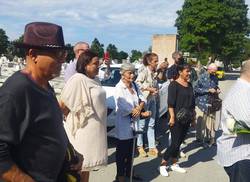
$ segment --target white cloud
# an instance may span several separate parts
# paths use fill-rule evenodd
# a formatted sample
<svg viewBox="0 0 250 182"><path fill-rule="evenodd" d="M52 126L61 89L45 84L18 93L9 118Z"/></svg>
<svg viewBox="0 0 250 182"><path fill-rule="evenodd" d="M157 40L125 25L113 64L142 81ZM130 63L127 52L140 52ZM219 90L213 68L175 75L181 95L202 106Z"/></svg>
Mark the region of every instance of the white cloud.
<svg viewBox="0 0 250 182"><path fill-rule="evenodd" d="M54 20L60 19L74 23L77 22L85 22L87 26L94 24L97 22L99 26L109 26L122 24L123 25L142 25L150 27L168 27L173 26L176 15L175 11L180 7L182 0L175 1L175 3L171 3L171 0L154 0L156 1L142 0L135 1L133 0L122 0L118 1L114 0L104 0L106 1L94 0L90 1L84 0L65 0L61 1L57 0L51 1L47 0L43 1L23 0L10 0L8 1L0 2L0 15L12 18L23 19L30 19L30 17L37 18L37 19L48 18L53 21Z"/></svg>
<svg viewBox="0 0 250 182"><path fill-rule="evenodd" d="M105 39L104 45L108 42L123 41L119 44L127 44L126 47L140 43L134 41L140 41L142 45L143 41L146 40L149 45L151 40L153 34L168 33L176 33L176 29L174 27L175 20L177 16L176 11L180 9L184 1L185 0L90 0L10 0L0 0L0 28L5 29L7 34L11 40L19 37L23 33L24 25L32 21L45 21L57 23L63 26L66 42L74 42L86 37L90 39L96 37L99 39ZM250 4L250 0L246 0L246 4ZM250 17L250 12L248 12L248 16Z"/></svg>

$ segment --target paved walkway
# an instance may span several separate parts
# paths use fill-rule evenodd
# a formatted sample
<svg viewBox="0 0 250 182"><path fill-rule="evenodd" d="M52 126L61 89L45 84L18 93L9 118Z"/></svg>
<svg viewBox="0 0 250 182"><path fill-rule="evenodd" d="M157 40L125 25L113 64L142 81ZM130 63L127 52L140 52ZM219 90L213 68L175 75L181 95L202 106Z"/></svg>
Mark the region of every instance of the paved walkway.
<svg viewBox="0 0 250 182"><path fill-rule="evenodd" d="M149 181L158 182L166 182L164 181L173 182L228 182L229 180L223 168L217 164L215 160L216 150L216 146L206 149L202 147L197 143L193 142L195 139L195 135L194 131L189 134L186 144L185 150L187 157L183 159L180 159L180 165L188 170L186 174L175 173L171 171L169 177L163 177L158 173L157 168L159 166L161 159L159 158L135 158L135 169L136 173L140 175L144 178L144 182L151 182ZM107 167L95 172L91 172L90 182L111 182L114 180L116 172L115 159L115 143L113 139L109 139L109 164ZM222 91L221 98L223 98L228 90L234 82L238 75L238 74L227 75L227 80L220 82L220 87ZM164 135L160 140L161 147L164 148L168 141L168 135L164 133Z"/></svg>

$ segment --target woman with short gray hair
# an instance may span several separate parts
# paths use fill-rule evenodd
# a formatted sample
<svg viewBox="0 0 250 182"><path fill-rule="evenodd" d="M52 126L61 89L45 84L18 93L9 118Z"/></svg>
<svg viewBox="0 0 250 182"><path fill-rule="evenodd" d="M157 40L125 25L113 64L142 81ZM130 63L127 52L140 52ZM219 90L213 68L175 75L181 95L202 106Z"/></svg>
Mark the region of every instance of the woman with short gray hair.
<svg viewBox="0 0 250 182"><path fill-rule="evenodd" d="M135 73L135 66L130 63L126 63L122 65L120 70L121 78L115 88L116 117L115 126L115 135L117 139L116 156L116 162L117 170L116 181L123 182L125 181L125 177L129 177L131 173L132 158L133 148L133 131L132 122L139 120L141 112L144 106L145 100L137 85L134 83ZM138 177L133 176L133 177L138 179Z"/></svg>

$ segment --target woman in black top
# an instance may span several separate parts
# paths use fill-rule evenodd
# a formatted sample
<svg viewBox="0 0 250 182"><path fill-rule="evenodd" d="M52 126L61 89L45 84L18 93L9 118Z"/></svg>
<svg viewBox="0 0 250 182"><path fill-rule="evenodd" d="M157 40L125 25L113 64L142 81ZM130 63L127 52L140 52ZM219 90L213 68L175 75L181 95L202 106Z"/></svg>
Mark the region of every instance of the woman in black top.
<svg viewBox="0 0 250 182"><path fill-rule="evenodd" d="M193 122L195 117L195 103L192 85L189 82L190 70L190 66L186 64L178 65L178 72L179 76L176 80L171 82L168 89L168 106L170 117L169 123L171 134L171 139L172 141L170 147L166 151L162 160L160 168L160 174L163 176L168 176L167 167L168 159L171 158L173 163L170 167L173 171L176 171L185 174L186 170L180 167L177 163L177 157L179 153L180 146L184 139L186 135L191 122ZM186 113L182 110L185 110L187 114L184 114L186 119L184 120L177 120L177 113Z"/></svg>

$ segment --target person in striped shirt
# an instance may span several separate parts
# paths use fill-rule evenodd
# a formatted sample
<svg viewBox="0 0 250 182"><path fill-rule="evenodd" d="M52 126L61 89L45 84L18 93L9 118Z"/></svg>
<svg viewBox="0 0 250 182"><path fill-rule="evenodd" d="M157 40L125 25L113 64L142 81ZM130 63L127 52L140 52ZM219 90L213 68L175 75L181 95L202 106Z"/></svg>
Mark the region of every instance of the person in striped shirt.
<svg viewBox="0 0 250 182"><path fill-rule="evenodd" d="M230 179L230 182L250 182L250 175L249 171L250 163L250 134L239 134L231 133L227 123L231 116L237 121L245 122L244 123L249 129L250 125L250 59L242 66L240 77L236 82L231 88L223 102L222 108L222 112L221 127L223 132L221 137L217 138L217 160L219 164L223 166Z"/></svg>

